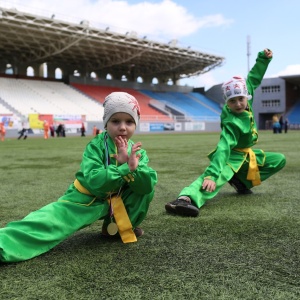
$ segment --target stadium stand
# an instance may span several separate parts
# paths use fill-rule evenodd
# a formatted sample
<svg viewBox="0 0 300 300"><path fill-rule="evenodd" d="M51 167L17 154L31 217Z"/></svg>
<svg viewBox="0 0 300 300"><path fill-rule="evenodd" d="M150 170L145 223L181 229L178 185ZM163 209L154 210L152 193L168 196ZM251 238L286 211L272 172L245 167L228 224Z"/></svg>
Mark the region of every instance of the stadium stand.
<svg viewBox="0 0 300 300"><path fill-rule="evenodd" d="M299 120L300 112L300 100L298 100L298 101L291 109L286 116L288 119L290 124L297 124L299 125L300 118Z"/></svg>
<svg viewBox="0 0 300 300"><path fill-rule="evenodd" d="M200 120L218 120L221 112L221 108L214 102L210 100L204 96L197 93L186 93L188 94L177 92L155 92L144 90L142 92L147 95L165 104L167 109L171 109L173 113L179 115L177 116L183 115L185 119Z"/></svg>
<svg viewBox="0 0 300 300"><path fill-rule="evenodd" d="M124 91L133 95L138 98L141 108L141 121L150 122L161 122L166 123L198 121L213 122L218 123L221 111L221 105L202 94L197 92L186 92L156 91L143 89L135 90L134 88L111 86L99 86L86 84L72 83L68 85L60 81L56 81L37 79L20 79L5 77L0 77L0 111L1 115L12 114L18 115L22 119L26 119L29 114L79 115L85 115L88 122L102 122L103 109L102 105L105 97L110 93L116 91ZM300 104L299 100L289 111L286 115L293 130L299 127Z"/></svg>
<svg viewBox="0 0 300 300"><path fill-rule="evenodd" d="M26 117L30 114L60 114L86 115L86 120L101 120L103 112L103 106L98 102L93 100L65 84L60 82L37 80L16 79L10 78L0 78L0 86L1 84L0 97L5 105L12 107L19 116Z"/></svg>
<svg viewBox="0 0 300 300"><path fill-rule="evenodd" d="M163 112L150 106L152 99L148 96L133 89L116 87L102 86L87 85L75 83L70 83L73 87L89 96L94 99L98 101L102 104L104 102L104 98L109 94L116 91L121 91L129 93L138 99L141 110L141 120L145 120L152 121L156 120L159 121L164 121L168 122L172 121L172 118L168 112Z"/></svg>
<svg viewBox="0 0 300 300"><path fill-rule="evenodd" d="M209 99L208 97L203 95L199 93L193 92L191 92L189 96L195 99L196 101L196 99L202 103L202 105L210 107L210 109L216 111L218 115L219 114L221 113L221 108L222 106L218 103Z"/></svg>
<svg viewBox="0 0 300 300"><path fill-rule="evenodd" d="M1 101L4 101L0 98L0 110L1 114L13 114L13 110L8 109L5 105L1 103Z"/></svg>
<svg viewBox="0 0 300 300"><path fill-rule="evenodd" d="M152 92L148 90L144 90L138 91L131 88L127 88L104 86L98 86L73 83L69 86L61 82L42 80L23 79L7 78L0 78L1 87L0 96L2 102L1 109L1 113L16 113L21 117L26 117L30 114L61 114L86 115L86 121L101 121L103 109L102 105L106 96L112 92L117 91L124 91L129 93L138 98L141 108L141 120L146 121L152 121L171 122L175 120L182 121L179 116L183 115L185 119L208 120L218 120L221 110L215 102L198 93L164 92ZM11 111L8 107L12 107Z"/></svg>

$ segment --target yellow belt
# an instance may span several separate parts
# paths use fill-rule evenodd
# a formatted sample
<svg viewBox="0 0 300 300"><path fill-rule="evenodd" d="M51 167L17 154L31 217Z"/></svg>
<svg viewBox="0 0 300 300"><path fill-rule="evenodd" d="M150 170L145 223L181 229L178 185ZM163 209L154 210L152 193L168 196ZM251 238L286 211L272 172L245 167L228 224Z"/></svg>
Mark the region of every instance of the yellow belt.
<svg viewBox="0 0 300 300"><path fill-rule="evenodd" d="M261 184L261 182L259 170L256 159L256 156L254 152L251 148L235 148L234 150L246 153L249 155L249 166L247 176L247 180L253 181L252 182L253 186L256 186Z"/></svg>
<svg viewBox="0 0 300 300"><path fill-rule="evenodd" d="M136 236L133 231L132 226L122 199L121 196L114 195L111 199L108 199L109 204L112 205L112 208L114 215L115 220L118 227L118 230L120 235L123 242L124 243L136 242L137 240ZM92 195L86 188L82 186L80 182L76 179L75 178L74 185L78 191L84 194L93 196Z"/></svg>

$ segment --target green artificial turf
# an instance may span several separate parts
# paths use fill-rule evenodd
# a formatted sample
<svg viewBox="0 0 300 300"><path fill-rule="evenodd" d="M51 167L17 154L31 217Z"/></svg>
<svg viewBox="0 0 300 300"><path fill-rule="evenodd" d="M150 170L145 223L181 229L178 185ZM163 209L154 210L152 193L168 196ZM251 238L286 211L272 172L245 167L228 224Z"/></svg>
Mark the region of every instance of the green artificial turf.
<svg viewBox="0 0 300 300"><path fill-rule="evenodd" d="M295 300L300 298L300 208L299 203L300 131L290 131L286 134L276 134L266 131L261 133L257 147L269 151L281 152L286 155L287 165L283 170L253 189L255 194L240 196L227 184L218 195L201 208L199 217L191 218L168 215L164 209L165 203L175 199L181 189L199 176L208 165L207 153L214 149L219 137L219 133L171 133L136 135L133 141L142 141L150 159L150 164L158 173L158 182L155 195L147 217L142 224L145 233L136 243L123 244L118 240L108 240L100 237L101 221L77 232L48 253L24 262L11 264L0 264L0 300L26 299L56 300L91 299L152 299L228 299ZM91 137L78 137L56 138L46 140L29 136L27 140L8 139L0 144L0 226L4 227L7 222L22 218L30 212L55 200L62 195L72 181L80 163L83 150Z"/></svg>

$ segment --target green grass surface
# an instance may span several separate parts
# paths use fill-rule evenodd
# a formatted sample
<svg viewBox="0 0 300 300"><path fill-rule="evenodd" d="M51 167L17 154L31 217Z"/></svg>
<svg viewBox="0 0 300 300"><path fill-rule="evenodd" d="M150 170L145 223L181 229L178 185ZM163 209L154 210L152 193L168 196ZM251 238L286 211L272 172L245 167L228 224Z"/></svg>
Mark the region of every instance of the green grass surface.
<svg viewBox="0 0 300 300"><path fill-rule="evenodd" d="M73 235L49 252L31 260L15 264L0 264L0 300L23 299L60 300L69 299L198 299L280 299L285 300L300 299L300 208L299 203L300 131L291 131L287 134L275 134L271 132L260 132L260 139L257 147L269 151L281 152L286 155L287 164L284 169L254 189L254 195L240 196L227 184L218 195L200 210L200 216L196 218L175 217L165 213L164 204L176 198L182 188L196 178L208 165L206 154L212 150L218 141L219 133L167 134L157 134L135 135L134 140L141 141L150 158L150 165L159 172L156 193L147 217L142 224L145 233L136 243L123 244L119 241L104 240L100 238L101 222L97 222ZM45 140L29 136L28 140L7 139L4 143L0 143L0 226L4 227L7 222L22 218L30 212L55 200L62 195L72 181L80 163L83 150L91 137L70 137Z"/></svg>

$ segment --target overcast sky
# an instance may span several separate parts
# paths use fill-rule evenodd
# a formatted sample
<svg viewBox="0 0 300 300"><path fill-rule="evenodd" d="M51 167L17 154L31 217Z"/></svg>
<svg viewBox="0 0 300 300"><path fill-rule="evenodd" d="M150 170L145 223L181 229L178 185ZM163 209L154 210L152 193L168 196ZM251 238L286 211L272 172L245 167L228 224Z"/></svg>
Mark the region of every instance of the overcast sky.
<svg viewBox="0 0 300 300"><path fill-rule="evenodd" d="M178 40L178 47L190 47L194 50L201 51L225 57L225 64L203 75L183 80L180 84L187 84L191 86L209 88L213 85L221 83L234 75L239 74L246 77L248 70L248 65L253 66L257 53L267 47L273 50L274 57L264 78L277 77L281 75L300 75L300 40L299 36L300 26L300 0L273 1L267 0L263 1L255 0L250 1L242 0L148 0L144 1L134 0L121 1L117 0L25 0L0 1L0 7L12 8L48 17L55 13L55 18L76 23L84 19L90 21L90 26L104 29L109 26L111 30L124 34L128 31L136 31L139 37L147 36L147 38L163 43L167 43L172 40ZM250 43L246 43L249 36Z"/></svg>

